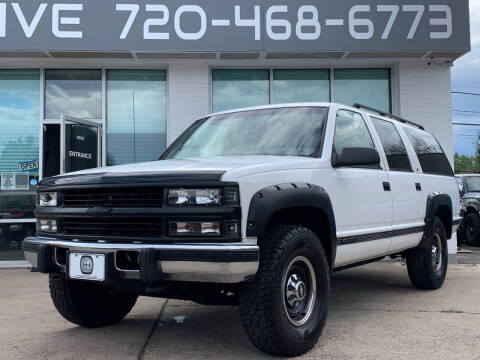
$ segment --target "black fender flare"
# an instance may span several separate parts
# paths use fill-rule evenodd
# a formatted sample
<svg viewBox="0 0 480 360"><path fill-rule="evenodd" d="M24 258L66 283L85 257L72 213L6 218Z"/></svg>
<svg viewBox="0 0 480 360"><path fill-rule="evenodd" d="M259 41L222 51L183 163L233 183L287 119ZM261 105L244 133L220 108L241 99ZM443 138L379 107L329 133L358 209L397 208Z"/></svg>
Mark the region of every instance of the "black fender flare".
<svg viewBox="0 0 480 360"><path fill-rule="evenodd" d="M433 235L433 222L439 208L442 207L447 207L449 210L449 216L448 214L449 223L444 224L447 235L447 239L451 239L452 235L452 228L453 210L451 197L448 194L444 193L435 192L428 195L427 200L425 223L424 236L420 245L421 246L425 245L426 238Z"/></svg>
<svg viewBox="0 0 480 360"><path fill-rule="evenodd" d="M330 261L332 267L334 263L336 255L336 226L334 213L330 198L327 192L322 187L305 183L288 183L270 186L262 189L255 193L251 199L248 214L246 235L249 237L260 237L264 236L268 228L269 222L273 215L278 211L296 207L311 207L319 209L324 213L328 225L329 239L325 239L329 243L330 253L326 253Z"/></svg>

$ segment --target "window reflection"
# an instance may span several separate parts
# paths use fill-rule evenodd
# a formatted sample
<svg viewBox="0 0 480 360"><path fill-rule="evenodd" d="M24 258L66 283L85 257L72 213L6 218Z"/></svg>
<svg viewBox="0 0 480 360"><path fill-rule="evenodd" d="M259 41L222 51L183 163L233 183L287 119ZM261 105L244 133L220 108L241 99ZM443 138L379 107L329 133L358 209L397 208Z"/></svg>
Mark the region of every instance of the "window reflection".
<svg viewBox="0 0 480 360"><path fill-rule="evenodd" d="M308 69L306 70L274 70L273 75L273 96L275 104L284 103L307 102L328 102L330 98L329 70L322 70Z"/></svg>
<svg viewBox="0 0 480 360"><path fill-rule="evenodd" d="M347 105L352 105L356 102L364 105L373 107L380 110L391 112L390 97L390 69L339 69L334 71L334 96L335 102Z"/></svg>
<svg viewBox="0 0 480 360"><path fill-rule="evenodd" d="M343 152L344 148L360 147L369 148L375 148L368 129L361 115L358 113L346 110L338 110L335 128L334 146L336 154L341 155Z"/></svg>
<svg viewBox="0 0 480 360"><path fill-rule="evenodd" d="M109 70L107 74L107 165L114 165L154 160L166 149L166 72L162 70Z"/></svg>
<svg viewBox="0 0 480 360"><path fill-rule="evenodd" d="M213 102L213 111L216 112L245 107L253 106L257 106L269 104L269 70L225 70L221 69L212 71L213 85L212 84Z"/></svg>
<svg viewBox="0 0 480 360"><path fill-rule="evenodd" d="M102 77L101 70L88 70L82 69L72 70L58 69L52 70L50 69L45 71L45 118L50 119L58 119L63 114L84 119L101 119L102 115L101 108Z"/></svg>

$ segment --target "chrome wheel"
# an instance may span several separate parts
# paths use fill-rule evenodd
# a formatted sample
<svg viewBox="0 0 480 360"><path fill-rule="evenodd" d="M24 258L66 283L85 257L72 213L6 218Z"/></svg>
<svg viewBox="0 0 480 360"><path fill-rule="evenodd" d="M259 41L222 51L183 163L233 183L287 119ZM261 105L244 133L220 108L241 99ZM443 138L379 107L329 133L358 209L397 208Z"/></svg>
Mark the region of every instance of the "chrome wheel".
<svg viewBox="0 0 480 360"><path fill-rule="evenodd" d="M438 234L434 234L434 236L432 246L432 265L435 272L439 271L441 268L443 264L442 255L443 251L441 238Z"/></svg>
<svg viewBox="0 0 480 360"><path fill-rule="evenodd" d="M283 277L282 295L285 311L288 319L291 324L297 327L304 325L310 319L314 307L316 295L316 279L314 270L310 261L306 258L302 256L298 256L291 261Z"/></svg>

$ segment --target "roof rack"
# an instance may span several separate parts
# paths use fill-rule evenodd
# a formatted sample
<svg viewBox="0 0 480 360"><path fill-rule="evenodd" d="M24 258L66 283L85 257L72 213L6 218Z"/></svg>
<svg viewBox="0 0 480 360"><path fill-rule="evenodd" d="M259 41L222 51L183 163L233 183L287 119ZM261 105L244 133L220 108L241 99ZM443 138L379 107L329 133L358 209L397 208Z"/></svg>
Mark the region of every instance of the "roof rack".
<svg viewBox="0 0 480 360"><path fill-rule="evenodd" d="M384 111L367 106L357 103L356 103L352 106L359 109L363 109L375 112L382 116L388 117L395 120L402 122L402 123L411 125L416 127L422 130L425 130L423 126L400 117Z"/></svg>

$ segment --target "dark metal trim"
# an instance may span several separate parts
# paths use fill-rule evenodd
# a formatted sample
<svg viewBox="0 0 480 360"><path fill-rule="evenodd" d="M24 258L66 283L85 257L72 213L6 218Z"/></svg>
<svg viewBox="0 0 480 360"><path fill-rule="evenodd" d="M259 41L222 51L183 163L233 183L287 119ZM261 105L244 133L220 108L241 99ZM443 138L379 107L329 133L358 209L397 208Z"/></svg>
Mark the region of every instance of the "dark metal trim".
<svg viewBox="0 0 480 360"><path fill-rule="evenodd" d="M355 236L343 237L337 239L337 245L346 245L379 240L392 237L396 237L418 233L424 232L424 226L417 227L403 229L383 232L374 233Z"/></svg>
<svg viewBox="0 0 480 360"><path fill-rule="evenodd" d="M399 121L405 124L409 124L410 125L418 128L422 130L425 130L423 126L400 117L387 112L357 103L356 102L353 106L354 108L363 109L378 113L379 115L391 118L392 119Z"/></svg>
<svg viewBox="0 0 480 360"><path fill-rule="evenodd" d="M131 173L105 173L78 175L69 175L46 178L39 183L38 187L38 191L69 189L91 188L118 187L155 186L174 186L178 187L185 186L208 186L219 185L228 186L228 183L219 183L224 171L203 171L198 173L190 172L177 173L167 172Z"/></svg>
<svg viewBox="0 0 480 360"><path fill-rule="evenodd" d="M456 219L458 220L453 220L452 223L453 226L460 225L461 221L461 219Z"/></svg>
<svg viewBox="0 0 480 360"><path fill-rule="evenodd" d="M165 261L178 261L201 262L217 262L221 263L226 262L257 262L259 259L259 250L246 250L236 251L226 250L222 251L202 250L184 250L186 251L179 250L173 251L163 250L161 251L156 251L156 260Z"/></svg>

